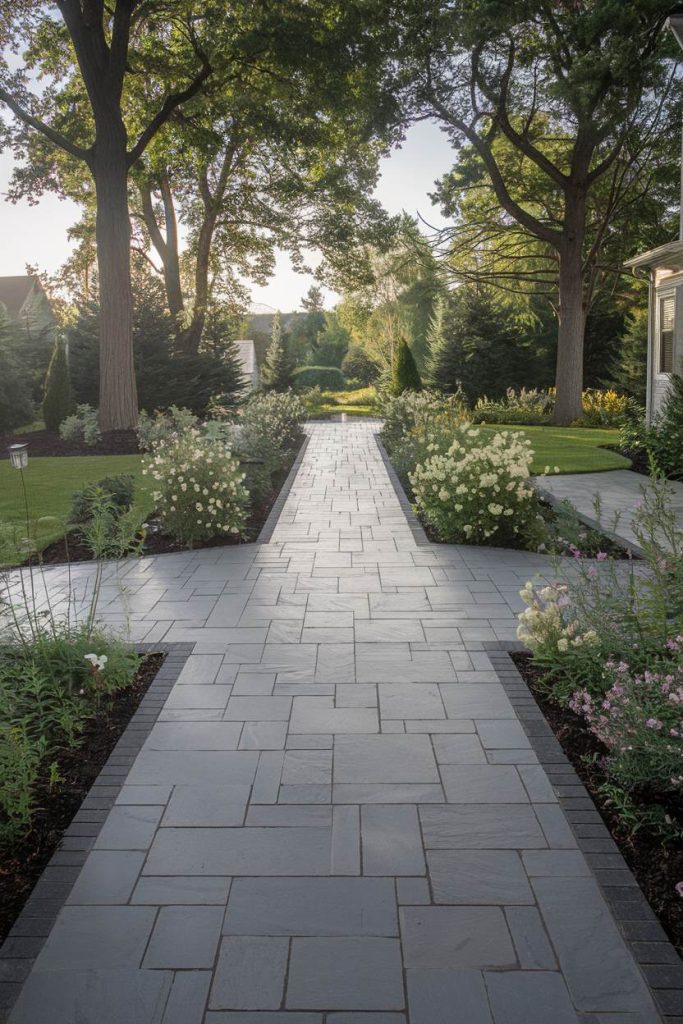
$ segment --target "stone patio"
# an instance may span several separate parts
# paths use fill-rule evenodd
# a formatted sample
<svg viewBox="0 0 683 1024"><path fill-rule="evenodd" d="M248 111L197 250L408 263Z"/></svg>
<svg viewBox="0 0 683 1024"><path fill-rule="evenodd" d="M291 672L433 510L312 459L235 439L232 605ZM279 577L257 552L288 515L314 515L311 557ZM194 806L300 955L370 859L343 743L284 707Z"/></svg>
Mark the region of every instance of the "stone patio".
<svg viewBox="0 0 683 1024"><path fill-rule="evenodd" d="M486 652L487 643L514 639L521 584L549 568L544 558L520 552L419 544L400 504L373 436L376 423L312 425L310 442L270 543L131 561L118 570L126 590L123 601L110 570L101 619L111 624L129 623L135 640L195 645L97 838L10 1017L12 1024L524 1024L655 1024L660 1020L647 987ZM45 575L53 600L64 594L66 572L56 568ZM75 571L81 591L91 580L92 567Z"/></svg>

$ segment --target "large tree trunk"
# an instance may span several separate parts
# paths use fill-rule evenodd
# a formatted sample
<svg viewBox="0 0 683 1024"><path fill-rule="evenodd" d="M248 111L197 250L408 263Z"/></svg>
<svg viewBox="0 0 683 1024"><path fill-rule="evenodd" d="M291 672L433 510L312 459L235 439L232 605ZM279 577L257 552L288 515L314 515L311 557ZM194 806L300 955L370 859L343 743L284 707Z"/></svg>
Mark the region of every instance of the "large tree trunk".
<svg viewBox="0 0 683 1024"><path fill-rule="evenodd" d="M582 250L583 230L585 211L581 203L577 203L572 211L567 210L565 216L565 240L559 252L559 313L556 373L556 396L554 421L557 425L565 426L582 417L583 361L584 341L587 313L584 292Z"/></svg>
<svg viewBox="0 0 683 1024"><path fill-rule="evenodd" d="M127 189L128 176L125 129L121 121L115 122L98 133L92 168L97 194L96 233L100 298L100 387L99 414L100 426L103 431L136 428L138 409L133 353L133 307L130 268L130 228Z"/></svg>

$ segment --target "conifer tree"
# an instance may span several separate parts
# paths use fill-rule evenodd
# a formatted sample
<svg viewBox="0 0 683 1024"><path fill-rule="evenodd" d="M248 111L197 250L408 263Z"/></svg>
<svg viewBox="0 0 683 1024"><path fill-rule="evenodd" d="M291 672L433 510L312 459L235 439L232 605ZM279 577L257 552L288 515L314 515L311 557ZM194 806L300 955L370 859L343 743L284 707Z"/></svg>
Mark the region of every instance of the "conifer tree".
<svg viewBox="0 0 683 1024"><path fill-rule="evenodd" d="M628 395L644 405L646 400L648 316L646 309L636 309L627 318L626 329L622 338L619 354L611 374L612 382L618 390Z"/></svg>
<svg viewBox="0 0 683 1024"><path fill-rule="evenodd" d="M47 372L42 410L46 428L50 431L57 432L63 420L73 412L74 406L65 344L63 336L58 335Z"/></svg>
<svg viewBox="0 0 683 1024"><path fill-rule="evenodd" d="M434 309L427 332L426 383L431 387L450 393L456 393L459 388L462 360L462 354L455 340L447 334L447 310L446 301L443 296L438 296L435 302Z"/></svg>
<svg viewBox="0 0 683 1024"><path fill-rule="evenodd" d="M416 391L422 390L422 383L417 366L411 350L403 337L399 342L396 352L392 374L392 392L396 395L402 394L405 390Z"/></svg>
<svg viewBox="0 0 683 1024"><path fill-rule="evenodd" d="M282 330L281 314L278 310L273 319L271 341L267 350L261 374L261 382L266 391L284 391L290 386L292 374L292 367Z"/></svg>

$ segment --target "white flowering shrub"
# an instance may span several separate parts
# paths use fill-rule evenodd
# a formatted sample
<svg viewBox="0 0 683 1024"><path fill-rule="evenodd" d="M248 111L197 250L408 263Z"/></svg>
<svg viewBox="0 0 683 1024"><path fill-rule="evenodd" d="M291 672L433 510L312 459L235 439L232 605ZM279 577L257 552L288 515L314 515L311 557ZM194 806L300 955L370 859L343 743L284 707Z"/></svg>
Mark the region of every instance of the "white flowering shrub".
<svg viewBox="0 0 683 1024"><path fill-rule="evenodd" d="M394 457L396 447L413 432L417 429L422 433L438 420L443 428L454 429L467 419L465 400L459 395L445 395L439 392L424 390L419 392L405 391L401 395L388 398L382 405L381 412L383 423L381 438L388 452Z"/></svg>
<svg viewBox="0 0 683 1024"><path fill-rule="evenodd" d="M477 544L505 545L516 544L533 534L539 522L539 500L528 479L533 453L530 442L521 433L499 432L490 437L468 424L455 427L451 444L445 452L437 451L416 467L409 477L418 511L441 541Z"/></svg>
<svg viewBox="0 0 683 1024"><path fill-rule="evenodd" d="M143 474L151 476L154 483L153 499L165 532L186 546L191 547L197 542L228 534L240 535L244 532L249 495L242 483L244 477L238 461L223 441L206 439L197 429L192 428L155 445L143 469Z"/></svg>
<svg viewBox="0 0 683 1024"><path fill-rule="evenodd" d="M152 416L142 409L139 413L137 431L138 440L141 449L146 451L175 434L181 434L186 430L196 427L199 419L188 409L172 405L167 410L161 411L157 410Z"/></svg>
<svg viewBox="0 0 683 1024"><path fill-rule="evenodd" d="M260 393L251 398L244 408L240 421L242 435L245 445L248 438L258 436L262 442L281 449L294 447L300 440L302 435L302 426L307 418L306 406L300 397L290 391L282 393L274 392Z"/></svg>

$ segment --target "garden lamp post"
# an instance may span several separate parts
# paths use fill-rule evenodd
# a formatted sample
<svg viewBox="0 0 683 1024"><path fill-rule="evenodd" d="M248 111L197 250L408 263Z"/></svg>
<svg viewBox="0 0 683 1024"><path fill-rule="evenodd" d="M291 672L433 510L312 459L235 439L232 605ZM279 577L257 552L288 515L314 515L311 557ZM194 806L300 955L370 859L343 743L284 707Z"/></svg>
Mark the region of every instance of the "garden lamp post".
<svg viewBox="0 0 683 1024"><path fill-rule="evenodd" d="M683 50L683 10L679 10L671 13L667 20L667 27L671 30L679 45ZM681 163L680 209L679 216L679 239L683 240L683 135L682 138Z"/></svg>
<svg viewBox="0 0 683 1024"><path fill-rule="evenodd" d="M28 466L28 443L22 443L20 444L11 444L8 449L11 466L16 469L23 471Z"/></svg>
<svg viewBox="0 0 683 1024"><path fill-rule="evenodd" d="M29 504L24 472L28 465L28 443L17 443L9 446L8 450L11 465L20 472L21 483L23 492L27 534L27 542L30 546L30 539L31 529Z"/></svg>

